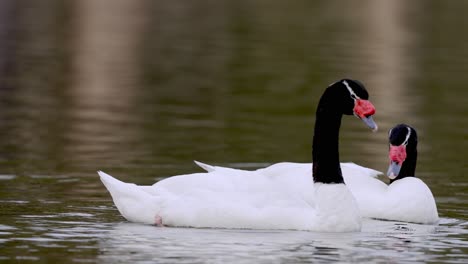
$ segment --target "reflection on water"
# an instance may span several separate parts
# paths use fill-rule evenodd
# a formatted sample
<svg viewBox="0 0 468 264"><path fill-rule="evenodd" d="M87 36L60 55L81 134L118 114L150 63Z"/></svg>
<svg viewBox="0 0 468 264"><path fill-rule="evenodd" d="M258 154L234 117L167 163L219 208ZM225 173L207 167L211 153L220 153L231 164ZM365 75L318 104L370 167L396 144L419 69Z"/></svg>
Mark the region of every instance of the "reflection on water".
<svg viewBox="0 0 468 264"><path fill-rule="evenodd" d="M468 124L467 77L468 64L466 24L467 1L378 1L364 0L358 5L336 1L299 1L287 4L280 1L114 1L0 1L0 209L0 261L125 262L156 260L160 262L254 262L366 261L401 262L406 261L467 262L468 186L465 182ZM382 131L373 135L351 117L343 118L340 149L341 159L384 171L387 164L386 130L398 122L405 122L417 127L420 141L417 174L429 185L435 196L442 219L441 225L433 227L374 221L366 223L363 232L356 234L318 234L305 232L169 229L123 223L95 172L98 168L111 172L126 181L148 184L169 175L182 174L199 170L191 163L194 159L221 165L254 168L281 161L310 161L314 109L323 90L329 83L345 76L363 80L378 111L375 118Z"/></svg>
<svg viewBox="0 0 468 264"><path fill-rule="evenodd" d="M429 226L386 221L366 220L361 233L320 233L293 231L206 229L160 228L152 226L129 223L98 223L95 212L117 213L108 207L91 208L72 208L69 213L40 215L22 215L18 217L20 228L0 224L0 235L9 237L0 241L4 244L17 246L7 248L10 254L16 254L15 260L29 259L38 261L37 251L54 250L56 257L65 254L69 260L79 262L92 260L97 253L99 262L108 263L136 263L152 261L163 263L184 262L217 263L221 262L244 263L258 262L262 263L281 262L308 263L315 261L365 262L375 260L386 262L412 261L421 262L439 262L451 258L453 263L464 263L467 259L464 253L468 247L468 243L457 238L468 233L461 221L444 218L439 226ZM80 209L93 213L79 213ZM52 254L49 259L55 259Z"/></svg>
<svg viewBox="0 0 468 264"><path fill-rule="evenodd" d="M423 245L445 232L435 230L434 226L422 226L389 222L366 221L362 233L333 234L290 231L226 230L198 229L156 228L128 223L123 223L115 226L109 236L113 238L102 242L100 246L109 249L111 256L103 255L102 259L113 260L120 258L125 258L129 261L134 261L128 251L137 251L139 256L146 255L146 259L155 258L164 262L176 257L192 262L203 262L232 261L249 262L253 259L262 262L309 262L315 260L346 261L366 261L377 257L389 261L398 261L400 252L406 252L407 256L402 258L412 257L416 260L424 260L437 259L437 254L431 256L425 252L450 249L450 243L443 242L428 248ZM415 252L408 252L408 244L416 248ZM393 248L392 253L386 252L385 248Z"/></svg>

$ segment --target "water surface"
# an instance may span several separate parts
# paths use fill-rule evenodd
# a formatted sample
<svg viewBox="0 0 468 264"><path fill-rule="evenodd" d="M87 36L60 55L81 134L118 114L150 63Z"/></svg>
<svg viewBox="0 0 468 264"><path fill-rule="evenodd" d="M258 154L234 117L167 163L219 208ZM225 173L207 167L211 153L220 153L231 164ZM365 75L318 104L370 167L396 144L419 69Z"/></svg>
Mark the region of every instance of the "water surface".
<svg viewBox="0 0 468 264"><path fill-rule="evenodd" d="M160 262L164 263L275 262L429 262L466 263L468 259L468 185L465 179L467 174L468 96L468 40L467 23L468 1L361 1L360 5L338 1L299 1L287 4L280 1L132 1L23 1L5 0L0 5L0 262ZM397 123L405 122L416 127L419 135L419 156L417 174L432 189L442 221L435 227L394 222L366 221L361 233L329 234L306 232L160 228L128 223L119 214L96 174L96 170L103 170L123 180L148 185L168 176L200 171L193 163L194 159L213 164L253 169L282 161L309 162L315 109L320 95L329 84L343 77L360 79L367 87L377 111L375 118L380 127L379 133L372 133L353 117L344 117L340 138L340 159L384 171L387 165L387 130Z"/></svg>

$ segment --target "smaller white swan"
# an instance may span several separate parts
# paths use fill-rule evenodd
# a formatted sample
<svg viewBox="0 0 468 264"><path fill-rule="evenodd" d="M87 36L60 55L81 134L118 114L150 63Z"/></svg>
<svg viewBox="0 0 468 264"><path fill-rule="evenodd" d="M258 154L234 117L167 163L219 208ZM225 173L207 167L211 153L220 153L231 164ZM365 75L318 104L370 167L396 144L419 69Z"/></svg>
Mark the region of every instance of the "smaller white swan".
<svg viewBox="0 0 468 264"><path fill-rule="evenodd" d="M165 179L151 186L140 186L122 182L101 171L98 172L102 181L110 193L120 213L129 221L151 224L171 226L263 229L289 229L334 232L342 232L359 231L361 227L361 218L355 199L344 183L339 163L338 146L338 137L342 114L355 115L365 122L373 131L378 128L372 119L375 109L368 100L368 94L363 85L357 81L346 79L330 85L323 94L317 107L313 146L314 167L312 176L311 167L307 168L308 177L297 177L298 182L303 189L296 193L269 179L275 176L275 172L286 164L276 165L274 171L267 167L263 172L255 171L244 171L226 168L211 170L211 166L199 164L209 172L176 176ZM303 172L303 168L298 168L297 175ZM293 172L289 171L289 176L294 177Z"/></svg>
<svg viewBox="0 0 468 264"><path fill-rule="evenodd" d="M390 181L389 185L375 179L360 179L363 181L352 181L347 184L354 195L359 205L362 215L366 217L426 224L436 224L439 220L437 208L434 197L428 186L420 179L415 177L415 173L417 158L417 134L415 129L405 124L398 124L389 131L389 142L390 146L389 151L390 164L388 174Z"/></svg>

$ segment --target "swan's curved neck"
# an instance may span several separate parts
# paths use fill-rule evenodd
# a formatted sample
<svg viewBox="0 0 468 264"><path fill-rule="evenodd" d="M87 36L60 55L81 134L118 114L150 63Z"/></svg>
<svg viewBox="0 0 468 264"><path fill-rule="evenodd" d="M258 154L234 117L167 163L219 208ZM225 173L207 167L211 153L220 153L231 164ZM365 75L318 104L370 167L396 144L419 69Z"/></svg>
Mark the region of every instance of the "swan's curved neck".
<svg viewBox="0 0 468 264"><path fill-rule="evenodd" d="M341 123L342 113L339 111L340 107L336 106L331 102L324 102L323 98L322 98L317 109L312 149L313 163L313 178L315 183L344 183L339 161L339 131Z"/></svg>
<svg viewBox="0 0 468 264"><path fill-rule="evenodd" d="M412 151L407 148L407 156L405 160L402 165L402 166L398 175L395 179L391 180L390 179L390 184L395 181L408 177L415 177L415 172L417 160L417 151L415 147Z"/></svg>

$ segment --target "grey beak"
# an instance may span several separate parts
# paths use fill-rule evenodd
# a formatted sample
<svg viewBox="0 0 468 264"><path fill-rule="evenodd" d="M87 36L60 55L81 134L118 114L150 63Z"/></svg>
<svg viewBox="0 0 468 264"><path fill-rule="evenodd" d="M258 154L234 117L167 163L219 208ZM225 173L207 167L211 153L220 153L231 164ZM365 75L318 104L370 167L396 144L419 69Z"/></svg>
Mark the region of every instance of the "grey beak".
<svg viewBox="0 0 468 264"><path fill-rule="evenodd" d="M397 177L399 173L401 168L401 164L396 163L398 162L392 161L391 162L388 169L387 176L391 179L393 180L394 179Z"/></svg>
<svg viewBox="0 0 468 264"><path fill-rule="evenodd" d="M376 132L378 130L378 126L374 121L372 117L373 116L370 116L366 117L360 119L374 132Z"/></svg>

